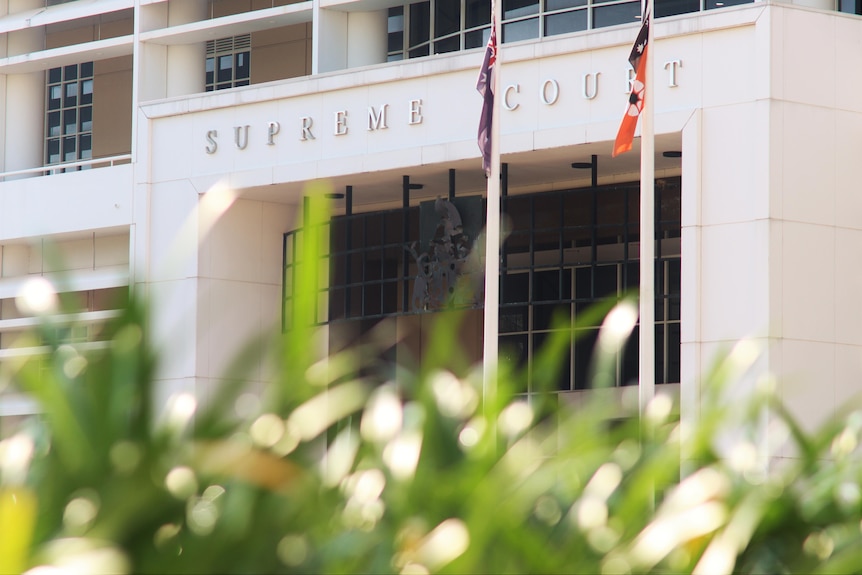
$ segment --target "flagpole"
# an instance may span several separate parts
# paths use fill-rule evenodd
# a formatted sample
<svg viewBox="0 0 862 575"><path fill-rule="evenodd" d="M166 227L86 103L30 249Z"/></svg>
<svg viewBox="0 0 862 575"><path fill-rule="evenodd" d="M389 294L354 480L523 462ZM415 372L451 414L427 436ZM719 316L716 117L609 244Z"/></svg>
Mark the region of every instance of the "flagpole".
<svg viewBox="0 0 862 575"><path fill-rule="evenodd" d="M500 198L501 194L500 161L500 78L501 66L500 48L502 43L501 24L502 9L500 0L491 0L492 27L497 43L495 69L492 76L494 97L491 127L491 137L490 172L487 179L486 203L485 252L484 328L483 335L483 403L486 407L495 401L496 394L496 382L498 367L499 284L500 262Z"/></svg>
<svg viewBox="0 0 862 575"><path fill-rule="evenodd" d="M644 99L641 122L640 193L640 257L639 312L640 320L639 343L639 412L643 415L646 407L655 395L655 249L654 241L655 233L654 115L653 30L654 19L653 0L643 0L642 14L649 16L647 49L644 56L646 60L645 64Z"/></svg>

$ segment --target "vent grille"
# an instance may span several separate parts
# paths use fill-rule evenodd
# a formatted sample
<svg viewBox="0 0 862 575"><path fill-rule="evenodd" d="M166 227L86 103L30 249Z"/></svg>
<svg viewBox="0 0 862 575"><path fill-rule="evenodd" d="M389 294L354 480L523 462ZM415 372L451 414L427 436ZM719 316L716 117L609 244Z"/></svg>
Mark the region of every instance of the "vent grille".
<svg viewBox="0 0 862 575"><path fill-rule="evenodd" d="M224 38L216 40L210 40L206 42L206 55L213 55L219 53L228 53L238 51L244 51L250 49L251 43L251 34L245 34L232 37Z"/></svg>

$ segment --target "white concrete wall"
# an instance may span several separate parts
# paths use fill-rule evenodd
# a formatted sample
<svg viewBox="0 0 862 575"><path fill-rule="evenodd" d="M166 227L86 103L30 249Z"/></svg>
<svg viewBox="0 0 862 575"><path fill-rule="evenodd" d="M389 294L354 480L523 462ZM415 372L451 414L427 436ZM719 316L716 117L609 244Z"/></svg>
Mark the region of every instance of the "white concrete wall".
<svg viewBox="0 0 862 575"><path fill-rule="evenodd" d="M723 87L714 76L704 87L702 109L683 133L683 387L684 415L695 416L705 383L701 375L716 355L744 338L755 342L762 356L742 382L750 389L769 374L775 375L780 396L804 427L813 430L837 410L861 406L858 383L862 377L862 306L858 296L862 281L862 208L856 183L859 169L852 152L862 130L862 104L850 96L861 87L859 79L845 73L853 54L859 54L862 20L844 15L775 6L753 28L737 31L735 41L712 47L704 41L704 53L714 50L715 66L732 67L744 81ZM774 443L764 427L764 445L773 455L792 456L785 447ZM807 33L805 48L796 44L795 39Z"/></svg>
<svg viewBox="0 0 862 575"><path fill-rule="evenodd" d="M0 241L116 227L127 227L133 223L133 167L129 164L117 166L0 183Z"/></svg>
<svg viewBox="0 0 862 575"><path fill-rule="evenodd" d="M862 130L862 102L853 96L862 86L862 80L845 72L862 46L862 22L858 17L809 11L778 9L772 21L773 37L781 52L774 60L772 80L773 98L771 142L774 176L771 181L771 210L774 229L776 268L773 281L781 288L774 302L779 342L775 367L782 383L782 397L807 427L819 422L836 410L860 405L859 382L862 378L862 309L858 293L862 283L862 203L858 194L859 164L854 153ZM804 31L811 40L807 51L796 45L790 39Z"/></svg>
<svg viewBox="0 0 862 575"><path fill-rule="evenodd" d="M186 179L149 185L147 206L149 225L138 228L138 241L146 242L146 248L138 251L137 280L150 297L156 313L152 323L153 339L161 358L158 392L162 403L173 393L189 391L205 402L217 383L227 376L229 367L252 337L268 332L274 334L280 329L281 299L282 234L293 227L294 208L288 205L238 199L228 205L210 201L220 192L206 189L199 190ZM249 385L267 378L260 361L245 371Z"/></svg>

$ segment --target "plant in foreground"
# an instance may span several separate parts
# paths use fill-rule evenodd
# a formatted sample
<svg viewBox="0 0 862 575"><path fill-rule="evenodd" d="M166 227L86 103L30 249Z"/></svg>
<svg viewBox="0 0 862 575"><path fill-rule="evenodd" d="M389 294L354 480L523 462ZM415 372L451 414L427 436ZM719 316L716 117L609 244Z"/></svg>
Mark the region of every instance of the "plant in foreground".
<svg viewBox="0 0 862 575"><path fill-rule="evenodd" d="M600 573L856 572L862 570L862 464L858 452L862 413L853 412L811 435L802 431L766 386L744 400L728 396L753 357L743 342L709 372L699 421L680 422L671 398L659 394L641 415L634 406L620 407L598 388L581 407L567 406L552 392L522 395L524 374L503 364L493 390L483 389L480 367L460 362L454 337L458 314L442 314L418 370L397 367L376 380L364 359L382 354L373 339L317 360L312 352L316 330L300 316L287 335L250 344L247 357L274 357L279 380L257 398L244 392L243 357L214 398L202 405L189 395L174 396L163 411L153 410L152 390L156 360L147 341L144 302L134 299L108 327L108 345L86 351L60 342L47 321L37 334L50 350L45 357L3 364L2 383L25 391L37 401L42 411L13 436L0 440L0 573L363 573L367 572ZM759 449L761 415L782 421L798 457L780 466L770 466ZM538 373L552 374L567 343L567 330L559 330L540 355ZM604 332L594 375L600 382L603 364L618 351L625 338ZM307 241L307 261L315 261L313 241Z"/></svg>

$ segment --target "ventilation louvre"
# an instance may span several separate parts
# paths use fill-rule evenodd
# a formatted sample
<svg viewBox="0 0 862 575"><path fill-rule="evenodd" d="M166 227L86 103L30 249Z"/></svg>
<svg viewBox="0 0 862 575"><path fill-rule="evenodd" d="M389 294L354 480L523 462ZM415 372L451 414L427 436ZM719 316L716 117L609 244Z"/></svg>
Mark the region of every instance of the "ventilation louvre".
<svg viewBox="0 0 862 575"><path fill-rule="evenodd" d="M236 36L214 40L208 40L206 43L206 55L212 55L220 53L239 51L250 49L251 45L251 34L245 34Z"/></svg>

